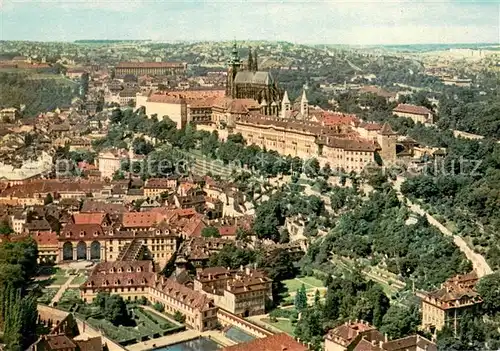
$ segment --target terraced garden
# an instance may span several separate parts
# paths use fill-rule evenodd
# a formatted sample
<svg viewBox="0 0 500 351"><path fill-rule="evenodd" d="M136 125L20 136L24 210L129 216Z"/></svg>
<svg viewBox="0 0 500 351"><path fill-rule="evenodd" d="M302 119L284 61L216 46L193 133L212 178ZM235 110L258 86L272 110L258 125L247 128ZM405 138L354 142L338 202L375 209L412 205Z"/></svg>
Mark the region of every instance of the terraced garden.
<svg viewBox="0 0 500 351"><path fill-rule="evenodd" d="M52 300L56 294L58 290L58 288L43 288L42 291L42 295L38 298L38 302L42 304L49 305Z"/></svg>
<svg viewBox="0 0 500 351"><path fill-rule="evenodd" d="M174 324L174 323L152 312L143 309L139 307L132 307L130 311L132 314L135 326L116 326L107 320L90 317L86 320L91 326L98 329L108 337L123 345L127 345L170 334L183 330L186 327Z"/></svg>

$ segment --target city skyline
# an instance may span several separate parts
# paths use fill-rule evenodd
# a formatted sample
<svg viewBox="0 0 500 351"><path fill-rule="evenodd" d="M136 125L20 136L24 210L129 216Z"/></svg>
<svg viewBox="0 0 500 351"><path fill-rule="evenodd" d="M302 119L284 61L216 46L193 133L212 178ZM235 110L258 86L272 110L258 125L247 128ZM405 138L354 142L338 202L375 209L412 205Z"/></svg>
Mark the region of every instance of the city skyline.
<svg viewBox="0 0 500 351"><path fill-rule="evenodd" d="M297 1L255 1L248 3L237 1L206 1L196 0L188 1L128 0L124 1L80 0L24 1L0 0L1 40L67 41L90 39L129 39L163 41L273 40L279 40L309 44L386 45L411 44L499 43L500 35L500 4L494 1L413 1L401 0L384 2L376 1L347 2L337 1L315 1L306 3Z"/></svg>

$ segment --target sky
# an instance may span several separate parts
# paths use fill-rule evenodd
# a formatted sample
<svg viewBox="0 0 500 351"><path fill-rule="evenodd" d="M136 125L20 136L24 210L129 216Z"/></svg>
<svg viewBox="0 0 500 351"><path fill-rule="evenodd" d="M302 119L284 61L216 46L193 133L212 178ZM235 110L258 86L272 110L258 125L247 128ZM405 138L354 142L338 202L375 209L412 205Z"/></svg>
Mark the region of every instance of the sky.
<svg viewBox="0 0 500 351"><path fill-rule="evenodd" d="M361 1L343 0L188 0L0 0L0 40L66 41L89 39L148 39L162 41L185 40L189 41L254 40L280 40L308 44L339 44L362 45L393 44L466 43L500 43L500 0L467 1L463 0L365 0Z"/></svg>

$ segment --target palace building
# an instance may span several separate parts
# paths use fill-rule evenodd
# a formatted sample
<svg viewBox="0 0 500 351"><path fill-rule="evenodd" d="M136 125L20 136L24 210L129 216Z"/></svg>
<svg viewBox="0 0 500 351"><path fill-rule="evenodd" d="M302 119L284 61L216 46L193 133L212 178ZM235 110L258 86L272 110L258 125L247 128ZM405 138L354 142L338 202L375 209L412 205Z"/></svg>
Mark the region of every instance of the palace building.
<svg viewBox="0 0 500 351"><path fill-rule="evenodd" d="M201 331L215 328L217 321L217 308L211 299L204 294L190 289L156 272L152 261L135 261L131 262L117 261L115 262L102 262L94 268L86 282L80 286L81 298L86 302L92 302L99 292L104 291L122 296L125 300L132 301L144 297L148 299L152 304L159 303L163 305L166 312L172 315L178 311L186 317L185 324L194 330Z"/></svg>
<svg viewBox="0 0 500 351"><path fill-rule="evenodd" d="M161 76L177 74L184 74L187 68L187 63L177 62L120 62L115 68L115 75L119 77L124 76L128 74L139 75L157 75Z"/></svg>
<svg viewBox="0 0 500 351"><path fill-rule="evenodd" d="M261 271L255 269L235 270L231 271L222 267L214 267L198 272L194 285L194 290L189 288L173 279L167 278L156 271L152 261L139 260L137 261L126 261L104 262L100 263L93 269L86 282L80 286L80 296L86 302L92 302L99 292L104 291L122 296L125 300L134 301L144 297L153 304L159 303L163 305L166 313L173 315L178 311L186 317L185 322L188 327L198 331L203 331L215 328L218 322L218 309L237 316L245 316L264 313L266 300L272 299L271 287L272 281Z"/></svg>
<svg viewBox="0 0 500 351"><path fill-rule="evenodd" d="M244 317L255 315L264 314L266 300L272 300L272 280L268 278L264 272L256 269L242 268L238 270L230 270L223 267L212 267L199 270L194 281L194 290L203 292L214 299L216 305L233 314Z"/></svg>
<svg viewBox="0 0 500 351"><path fill-rule="evenodd" d="M482 299L476 291L476 285L479 280L476 274L473 272L462 275L458 275L447 280L440 289L428 292L420 292L416 295L422 299L422 328L433 332L441 330L446 326L452 328L456 331L460 322L462 315L466 312L482 303Z"/></svg>

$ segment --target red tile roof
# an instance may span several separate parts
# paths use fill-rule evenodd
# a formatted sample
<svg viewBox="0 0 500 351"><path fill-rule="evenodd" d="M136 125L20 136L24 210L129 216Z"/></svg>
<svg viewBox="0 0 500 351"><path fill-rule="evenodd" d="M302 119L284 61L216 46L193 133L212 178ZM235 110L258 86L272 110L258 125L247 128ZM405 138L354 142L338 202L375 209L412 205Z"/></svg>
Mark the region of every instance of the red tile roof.
<svg viewBox="0 0 500 351"><path fill-rule="evenodd" d="M309 349L307 347L294 339L286 333L277 334L263 338L255 339L249 342L223 348L222 351L306 351Z"/></svg>
<svg viewBox="0 0 500 351"><path fill-rule="evenodd" d="M58 240L62 241L89 240L101 238L104 236L104 233L101 226L96 224L76 224L70 223L64 227Z"/></svg>
<svg viewBox="0 0 500 351"><path fill-rule="evenodd" d="M124 227L129 228L135 228L152 227L161 221L162 217L157 213L148 211L149 212L127 212L123 214L122 223Z"/></svg>
<svg viewBox="0 0 500 351"><path fill-rule="evenodd" d="M76 213L73 215L73 219L75 224L96 224L101 225L103 222L106 215L106 214L101 212L97 212L95 213Z"/></svg>
<svg viewBox="0 0 500 351"><path fill-rule="evenodd" d="M39 247L42 246L56 246L58 243L58 237L56 232L48 231L43 231L32 235L33 238L36 242Z"/></svg>
<svg viewBox="0 0 500 351"><path fill-rule="evenodd" d="M423 106L420 106L408 104L400 104L395 108L392 110L395 112L399 112L411 114L424 115L426 116L432 113L429 109Z"/></svg>
<svg viewBox="0 0 500 351"><path fill-rule="evenodd" d="M358 122L358 117L354 114L346 114L339 112L323 112L322 115L319 120L322 125L326 126L330 126L342 124L347 124L347 125Z"/></svg>

